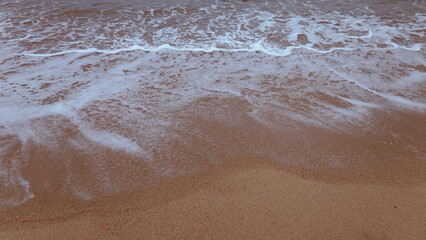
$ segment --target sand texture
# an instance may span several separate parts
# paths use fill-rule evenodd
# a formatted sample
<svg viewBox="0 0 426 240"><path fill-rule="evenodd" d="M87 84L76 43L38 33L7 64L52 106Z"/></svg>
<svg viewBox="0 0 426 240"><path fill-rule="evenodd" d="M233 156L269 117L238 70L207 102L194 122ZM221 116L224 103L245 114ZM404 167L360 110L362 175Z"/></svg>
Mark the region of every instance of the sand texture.
<svg viewBox="0 0 426 240"><path fill-rule="evenodd" d="M242 159L227 165L195 175L180 177L164 183L150 190L119 195L88 202L67 200L35 198L21 206L3 214L1 218L0 239L6 239L423 239L426 228L424 220L426 193L425 182L409 183L355 181L346 181L336 178L314 178L309 172L304 174L262 159Z"/></svg>
<svg viewBox="0 0 426 240"><path fill-rule="evenodd" d="M320 239L353 239L426 240L426 1L387 1L365 0L335 1L281 0L121 0L58 0L0 1L0 239L234 239Z"/></svg>

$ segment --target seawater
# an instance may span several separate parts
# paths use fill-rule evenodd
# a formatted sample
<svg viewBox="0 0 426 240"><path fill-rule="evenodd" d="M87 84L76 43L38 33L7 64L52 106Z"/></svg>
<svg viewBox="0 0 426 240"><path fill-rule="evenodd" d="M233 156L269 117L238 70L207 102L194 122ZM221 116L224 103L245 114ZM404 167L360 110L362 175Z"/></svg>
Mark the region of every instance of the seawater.
<svg viewBox="0 0 426 240"><path fill-rule="evenodd" d="M323 166L335 167L361 164L366 161L398 161L406 157L425 160L426 67L425 62L426 5L424 1L370 1L356 0L340 2L330 1L114 1L6 1L0 3L0 206L18 205L34 197L34 193L52 190L89 200L97 196L145 186L165 178L196 172L235 157L254 155L270 158L287 164L304 166L313 169Z"/></svg>

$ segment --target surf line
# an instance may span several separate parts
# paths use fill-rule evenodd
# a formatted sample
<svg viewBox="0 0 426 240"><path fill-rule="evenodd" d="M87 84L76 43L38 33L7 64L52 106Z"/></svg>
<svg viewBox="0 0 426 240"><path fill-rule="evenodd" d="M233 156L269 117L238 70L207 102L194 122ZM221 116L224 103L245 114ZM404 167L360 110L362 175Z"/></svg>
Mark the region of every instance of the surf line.
<svg viewBox="0 0 426 240"><path fill-rule="evenodd" d="M284 49L269 48L265 47L259 42L252 44L250 48L229 49L213 47L204 48L194 47L176 47L169 44L164 44L157 47L147 47L135 45L128 48L112 49L114 50L92 48L84 49L72 49L54 53L39 54L35 53L30 53L22 54L27 56L42 57L47 57L56 56L75 53L95 53L114 54L122 52L127 52L139 50L149 52L159 52L165 50L179 51L194 52L204 52L208 53L215 52L261 52L268 55L277 56L287 56L291 55L293 49L298 49L302 48L321 53L327 53L339 50L353 51L357 49L351 48L334 48L327 50L320 50L314 49L310 46L301 45L299 46L289 46Z"/></svg>
<svg viewBox="0 0 426 240"><path fill-rule="evenodd" d="M157 47L150 47L135 45L127 48L111 49L113 50L92 48L82 49L74 49L66 50L54 53L39 54L35 53L28 53L22 54L27 56L42 57L48 57L76 53L93 53L116 54L122 52L129 52L139 50L147 52L158 52L166 50L190 52L204 52L208 53L215 52L261 52L268 55L283 57L291 55L293 49L306 49L315 52L324 54L336 51L355 51L361 49L360 47L353 48L345 47L341 47L331 48L327 50L321 50L313 48L313 44L292 46L289 46L284 49L265 47L264 41L262 40L252 44L247 48L242 48L230 49L213 47L213 46L207 48L195 47L176 47L169 44L164 44ZM410 51L417 51L422 50L423 44L416 44L411 48L398 45L399 44L392 43L392 47L388 48L372 49L375 50L391 50L399 48Z"/></svg>

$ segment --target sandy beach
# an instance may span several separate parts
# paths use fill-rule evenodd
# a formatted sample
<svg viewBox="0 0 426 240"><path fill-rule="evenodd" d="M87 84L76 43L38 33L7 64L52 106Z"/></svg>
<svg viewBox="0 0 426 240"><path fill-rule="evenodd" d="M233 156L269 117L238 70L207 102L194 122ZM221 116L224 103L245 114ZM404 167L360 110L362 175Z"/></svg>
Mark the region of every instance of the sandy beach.
<svg viewBox="0 0 426 240"><path fill-rule="evenodd" d="M424 224L426 191L424 179L411 180L411 182L394 182L379 178L380 174L375 173L374 180L359 179L355 181L324 175L319 176L299 169L291 169L264 159L254 158L234 160L233 163L194 175L186 176L167 181L152 189L109 197L87 202L79 200L45 198L38 196L17 208L3 213L0 219L0 239L7 239L423 239L425 228Z"/></svg>
<svg viewBox="0 0 426 240"><path fill-rule="evenodd" d="M426 2L358 0L333 1L289 0L122 0L0 0L0 239L280 239L368 239L423 240L426 234Z"/></svg>

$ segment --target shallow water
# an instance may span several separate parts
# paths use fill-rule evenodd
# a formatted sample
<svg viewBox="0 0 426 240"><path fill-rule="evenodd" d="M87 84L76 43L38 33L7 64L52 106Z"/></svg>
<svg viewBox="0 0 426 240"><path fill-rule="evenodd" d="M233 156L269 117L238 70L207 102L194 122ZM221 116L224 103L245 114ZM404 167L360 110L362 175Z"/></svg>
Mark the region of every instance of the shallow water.
<svg viewBox="0 0 426 240"><path fill-rule="evenodd" d="M426 3L422 1L323 1L126 1L120 3L105 1L0 1L0 200L2 206L21 204L39 192L54 191L90 199L97 196L146 186L161 179L194 172L236 157L254 155L270 158L287 164L315 169L326 166L339 167L352 166L374 162L376 167L388 162L425 161L426 68L425 63Z"/></svg>

